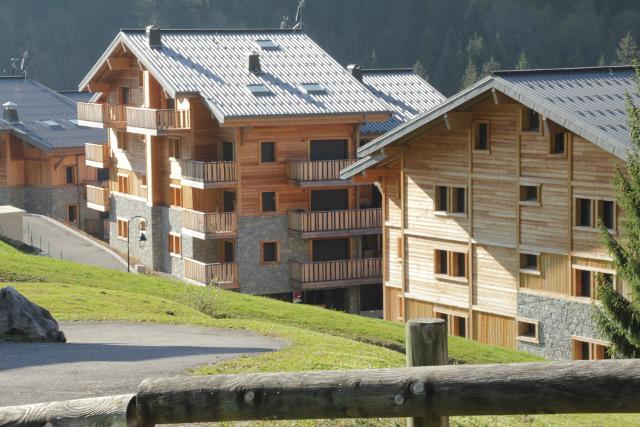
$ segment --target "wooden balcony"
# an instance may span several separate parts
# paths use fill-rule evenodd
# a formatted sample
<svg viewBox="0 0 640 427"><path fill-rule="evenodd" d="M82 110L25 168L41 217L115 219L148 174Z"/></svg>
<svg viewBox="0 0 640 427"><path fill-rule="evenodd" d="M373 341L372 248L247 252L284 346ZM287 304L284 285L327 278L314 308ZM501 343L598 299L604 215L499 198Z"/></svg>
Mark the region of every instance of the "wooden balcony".
<svg viewBox="0 0 640 427"><path fill-rule="evenodd" d="M168 134L180 131L186 131L190 129L190 110L182 110L166 109L162 110L158 109L127 107L126 110L127 132L138 133L149 135L159 135Z"/></svg>
<svg viewBox="0 0 640 427"><path fill-rule="evenodd" d="M217 284L226 289L235 289L239 288L237 263L221 263L209 264L187 258L184 258L184 272L185 278L194 282L205 285Z"/></svg>
<svg viewBox="0 0 640 427"><path fill-rule="evenodd" d="M105 168L109 167L109 161L110 155L109 150L109 146L107 143L101 144L95 144L85 143L85 164L90 167L101 168Z"/></svg>
<svg viewBox="0 0 640 427"><path fill-rule="evenodd" d="M362 209L312 212L293 210L289 212L289 229L291 234L302 239L309 239L327 237L336 237L373 234L377 234L381 233L382 227L382 211L378 208Z"/></svg>
<svg viewBox="0 0 640 427"><path fill-rule="evenodd" d="M204 162L192 160L181 160L180 162L182 181L183 185L199 189L220 188L226 188L235 186L237 182L237 169L236 162L231 161L219 162Z"/></svg>
<svg viewBox="0 0 640 427"><path fill-rule="evenodd" d="M306 290L326 289L350 286L381 283L382 281L382 258L371 258L369 259L360 259L320 262L308 262L304 263L290 260L289 265L291 284L295 289Z"/></svg>
<svg viewBox="0 0 640 427"><path fill-rule="evenodd" d="M109 198L110 192L108 188L106 188L94 185L86 185L87 203L87 207L101 212L109 212Z"/></svg>
<svg viewBox="0 0 640 427"><path fill-rule="evenodd" d="M113 105L105 103L90 103L78 102L77 105L78 121L78 125L95 128L125 127L126 121L125 106L119 105Z"/></svg>
<svg viewBox="0 0 640 427"><path fill-rule="evenodd" d="M357 159L344 159L342 160L316 161L290 160L287 163L287 177L294 185L298 185L302 187L313 186L333 186L350 184L352 180L340 180L340 171L354 163Z"/></svg>
<svg viewBox="0 0 640 427"><path fill-rule="evenodd" d="M186 209L182 209L182 233L188 235L201 239L212 239L235 238L237 231L237 218L236 213L232 212L226 213L204 213Z"/></svg>

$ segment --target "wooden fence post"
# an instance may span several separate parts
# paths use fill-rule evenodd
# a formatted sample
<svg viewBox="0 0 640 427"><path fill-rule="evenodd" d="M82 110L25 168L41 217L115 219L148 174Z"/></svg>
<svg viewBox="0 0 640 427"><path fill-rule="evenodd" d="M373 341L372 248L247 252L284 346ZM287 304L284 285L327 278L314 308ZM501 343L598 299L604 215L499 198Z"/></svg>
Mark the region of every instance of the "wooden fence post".
<svg viewBox="0 0 640 427"><path fill-rule="evenodd" d="M406 363L407 367L431 366L448 364L447 326L443 319L428 318L411 320L406 323ZM423 418L408 418L407 423L407 427L449 427L449 417L425 417Z"/></svg>

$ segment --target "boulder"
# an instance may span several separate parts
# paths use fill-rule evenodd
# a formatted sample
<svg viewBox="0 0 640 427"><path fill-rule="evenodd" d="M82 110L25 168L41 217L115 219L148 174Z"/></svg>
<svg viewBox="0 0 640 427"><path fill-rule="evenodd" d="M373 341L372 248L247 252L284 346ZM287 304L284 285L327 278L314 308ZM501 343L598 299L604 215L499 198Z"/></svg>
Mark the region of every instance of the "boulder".
<svg viewBox="0 0 640 427"><path fill-rule="evenodd" d="M0 338L41 342L67 342L64 334L59 328L57 321L53 318L49 311L31 302L14 288L9 286L0 289Z"/></svg>

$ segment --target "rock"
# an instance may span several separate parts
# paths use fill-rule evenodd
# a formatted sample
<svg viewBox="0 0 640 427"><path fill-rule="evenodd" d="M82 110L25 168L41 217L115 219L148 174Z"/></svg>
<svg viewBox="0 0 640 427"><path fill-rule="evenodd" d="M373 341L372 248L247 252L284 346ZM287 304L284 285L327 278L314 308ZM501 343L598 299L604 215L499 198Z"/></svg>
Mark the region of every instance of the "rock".
<svg viewBox="0 0 640 427"><path fill-rule="evenodd" d="M5 287L0 289L0 338L6 338L20 340L43 342L67 342L64 334L59 328L57 321L53 318L49 311L31 302L13 287Z"/></svg>

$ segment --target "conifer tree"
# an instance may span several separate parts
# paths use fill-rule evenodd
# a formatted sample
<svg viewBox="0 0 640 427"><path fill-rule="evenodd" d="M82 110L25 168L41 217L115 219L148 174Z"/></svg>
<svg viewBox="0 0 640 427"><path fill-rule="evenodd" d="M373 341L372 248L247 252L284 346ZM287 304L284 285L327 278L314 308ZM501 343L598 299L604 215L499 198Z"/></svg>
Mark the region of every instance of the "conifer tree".
<svg viewBox="0 0 640 427"><path fill-rule="evenodd" d="M490 75L493 72L499 69L500 69L500 65L497 61L494 56L491 56L489 60L483 64L482 71L482 77Z"/></svg>
<svg viewBox="0 0 640 427"><path fill-rule="evenodd" d="M613 186L618 204L624 213L621 223L621 238L615 239L600 220L599 225L604 243L612 257L618 275L630 289L630 301L618 293L612 283L607 283L602 275L599 275L597 290L599 300L603 303L595 311L594 319L599 330L611 343L611 352L617 358L640 358L640 352L640 106L636 105L630 96L627 96L627 108L633 145L628 154L626 165L617 169L613 181ZM638 92L640 95L640 72L636 78Z"/></svg>
<svg viewBox="0 0 640 427"><path fill-rule="evenodd" d="M528 60L525 52L521 51L518 61L516 65L516 70L525 70L529 68Z"/></svg>
<svg viewBox="0 0 640 427"><path fill-rule="evenodd" d="M477 68L473 61L469 61L464 73L460 86L460 91L472 85L478 81L478 75Z"/></svg>
<svg viewBox="0 0 640 427"><path fill-rule="evenodd" d="M417 60L413 66L413 70L415 74L421 77L426 80L428 80L428 77L425 69L424 66L420 60Z"/></svg>
<svg viewBox="0 0 640 427"><path fill-rule="evenodd" d="M620 41L619 46L617 51L618 63L620 65L640 65L640 50L637 43L632 35L630 30L625 37Z"/></svg>

